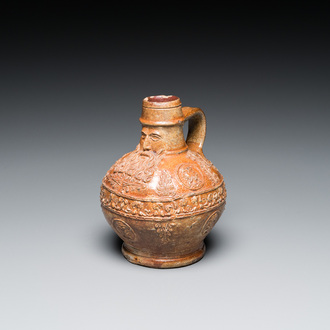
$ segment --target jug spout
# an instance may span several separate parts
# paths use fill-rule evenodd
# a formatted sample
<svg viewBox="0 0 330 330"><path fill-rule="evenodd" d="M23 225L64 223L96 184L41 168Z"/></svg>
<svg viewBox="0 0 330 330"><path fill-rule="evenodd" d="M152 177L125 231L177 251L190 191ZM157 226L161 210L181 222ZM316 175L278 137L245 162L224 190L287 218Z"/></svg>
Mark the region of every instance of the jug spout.
<svg viewBox="0 0 330 330"><path fill-rule="evenodd" d="M147 126L164 126L183 125L184 117L182 112L181 101L177 96L171 95L157 95L155 96L150 96L143 99L142 110L142 114L140 120L141 124Z"/></svg>

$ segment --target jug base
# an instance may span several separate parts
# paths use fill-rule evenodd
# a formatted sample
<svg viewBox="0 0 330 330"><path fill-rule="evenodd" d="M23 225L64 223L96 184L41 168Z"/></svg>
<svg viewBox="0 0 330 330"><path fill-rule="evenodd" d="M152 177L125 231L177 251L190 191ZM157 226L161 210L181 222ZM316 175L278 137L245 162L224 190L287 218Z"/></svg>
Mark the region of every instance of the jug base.
<svg viewBox="0 0 330 330"><path fill-rule="evenodd" d="M138 255L132 252L126 248L125 243L123 243L122 248L122 252L124 256L129 262L140 265L153 268L176 268L190 265L199 261L204 256L205 252L205 245L204 242L202 248L188 255L181 256L176 258L169 258L159 257L161 258L154 257L150 257Z"/></svg>

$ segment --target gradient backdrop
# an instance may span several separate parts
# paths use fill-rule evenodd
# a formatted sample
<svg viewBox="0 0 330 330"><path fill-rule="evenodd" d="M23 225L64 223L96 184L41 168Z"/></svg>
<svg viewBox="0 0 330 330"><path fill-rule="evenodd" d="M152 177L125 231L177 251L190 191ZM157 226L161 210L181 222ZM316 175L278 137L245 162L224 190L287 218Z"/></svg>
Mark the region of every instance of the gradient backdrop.
<svg viewBox="0 0 330 330"><path fill-rule="evenodd" d="M0 329L80 329L231 329L258 330L329 329L330 280L330 124L330 61L329 26L326 7L308 8L301 2L291 6L270 8L254 6L210 7L197 3L182 10L169 4L158 4L150 11L143 5L126 5L126 9L81 5L75 9L48 4L42 8L31 5L24 8L14 4L7 8L1 21L0 102L1 115L0 128ZM157 94L173 94L180 97L184 105L201 107L206 113L208 128L204 151L224 176L228 191L228 203L223 216L207 239L207 254L198 264L179 269L157 270L129 264L120 253L121 243L104 219L99 204L99 189L102 177L118 158L135 148L141 135L139 119L143 97Z"/></svg>

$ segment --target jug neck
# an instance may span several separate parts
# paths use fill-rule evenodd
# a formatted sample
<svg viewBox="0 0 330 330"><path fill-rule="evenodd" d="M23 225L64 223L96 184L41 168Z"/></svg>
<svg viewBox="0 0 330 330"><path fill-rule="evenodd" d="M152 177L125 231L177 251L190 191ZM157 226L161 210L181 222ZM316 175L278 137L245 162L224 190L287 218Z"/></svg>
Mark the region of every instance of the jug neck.
<svg viewBox="0 0 330 330"><path fill-rule="evenodd" d="M157 153L164 151L179 151L187 149L183 131L184 117L181 106L181 101L177 96L171 95L159 95L155 96L151 96L144 98L142 106L142 114L140 120L142 124L142 128L140 144L144 151L151 150Z"/></svg>
<svg viewBox="0 0 330 330"><path fill-rule="evenodd" d="M143 125L141 132L140 146L141 150L146 151L152 151L159 154L165 151L168 152L181 152L187 150L187 145L184 138L183 127L182 125L164 126L151 126Z"/></svg>

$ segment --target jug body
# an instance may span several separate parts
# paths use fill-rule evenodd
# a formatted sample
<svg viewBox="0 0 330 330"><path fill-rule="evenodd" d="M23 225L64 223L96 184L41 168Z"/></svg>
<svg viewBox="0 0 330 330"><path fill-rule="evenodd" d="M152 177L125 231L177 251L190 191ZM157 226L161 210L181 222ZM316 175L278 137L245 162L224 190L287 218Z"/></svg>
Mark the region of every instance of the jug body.
<svg viewBox="0 0 330 330"><path fill-rule="evenodd" d="M102 210L107 221L123 241L122 252L126 259L133 263L156 268L169 268L185 266L200 260L205 252L204 239L215 225L224 210L226 201L226 190L223 178L213 164L205 158L202 151L206 130L205 114L199 108L181 107L181 100L175 96L160 95L148 97L143 100L142 115L140 119L142 126L140 141L135 150L123 156L108 171L102 181L100 198ZM184 140L183 125L187 119L189 122L188 139Z"/></svg>

